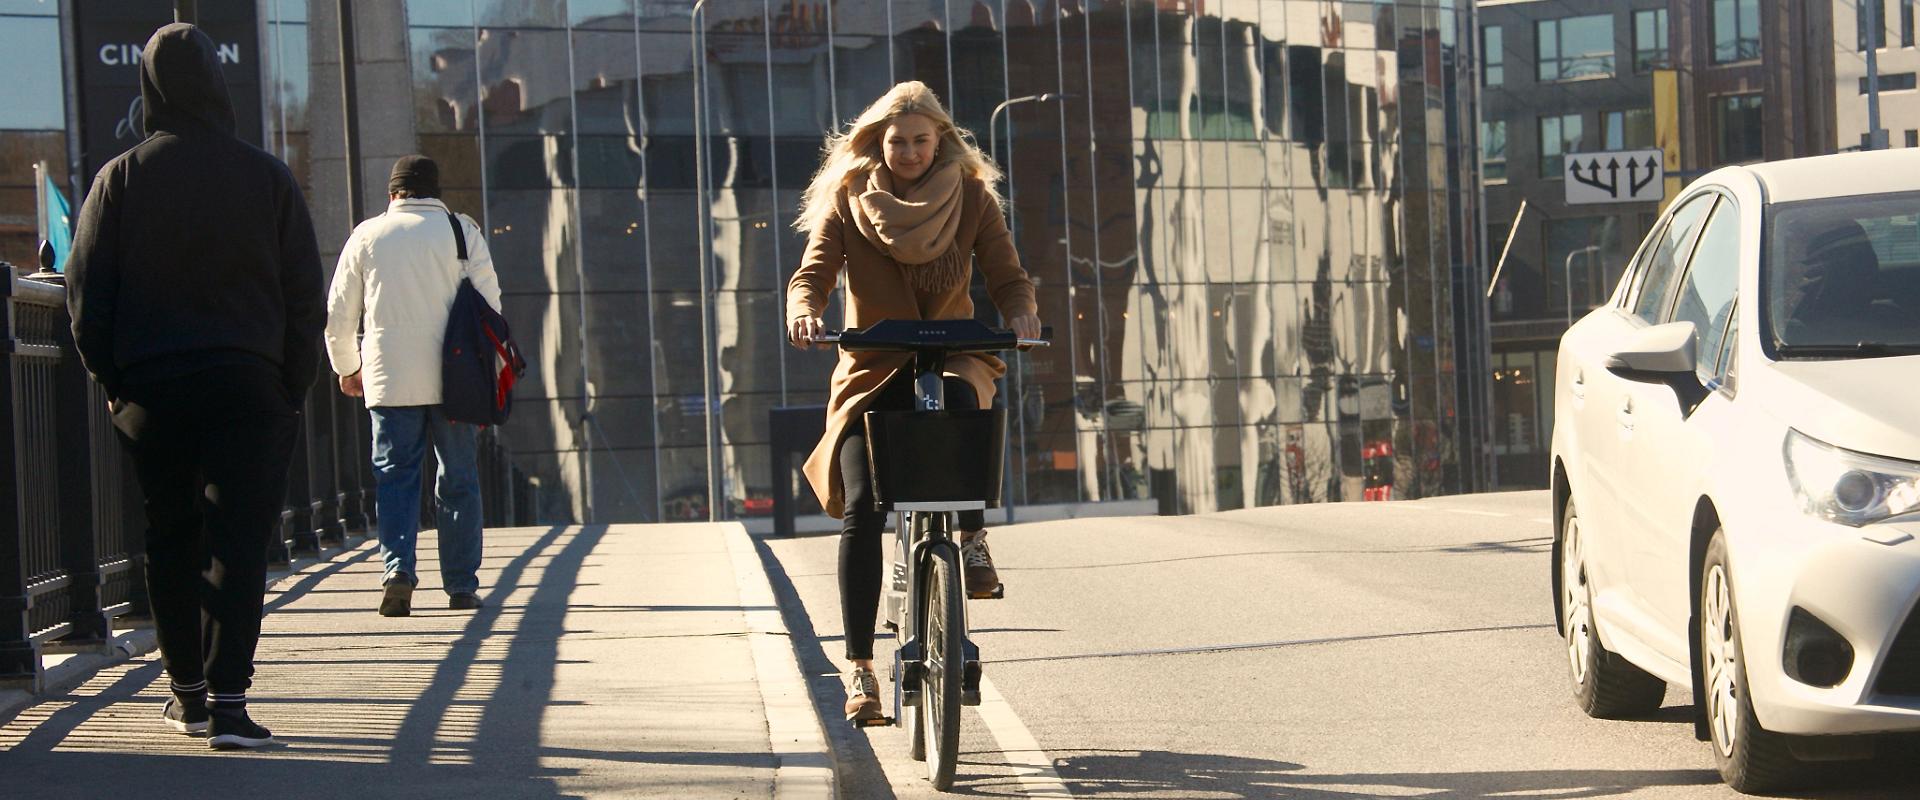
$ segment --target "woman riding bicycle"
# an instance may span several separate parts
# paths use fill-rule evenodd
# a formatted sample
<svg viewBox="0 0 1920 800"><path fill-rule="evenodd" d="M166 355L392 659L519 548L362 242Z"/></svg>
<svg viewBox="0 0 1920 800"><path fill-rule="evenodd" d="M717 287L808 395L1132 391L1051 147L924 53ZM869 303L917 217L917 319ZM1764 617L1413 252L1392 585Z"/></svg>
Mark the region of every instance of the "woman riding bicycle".
<svg viewBox="0 0 1920 800"><path fill-rule="evenodd" d="M825 331L821 316L843 271L847 287L846 326L862 328L882 320L971 319L975 313L968 286L976 261L995 305L1020 338L1038 338L1041 332L1032 282L1019 262L995 187L1002 173L955 123L926 84L912 80L897 85L867 108L846 132L827 137L822 164L803 196L796 228L810 235L803 262L790 281L786 313L790 341L797 346L812 346ZM909 410L915 400L907 353L841 351L832 377L825 434L803 469L827 513L843 520L838 571L847 657L853 663L846 712L850 722L882 717L877 680L872 669L874 630L882 583L881 541L886 515L874 510L863 415L868 410ZM989 405L1005 364L989 354L962 354L945 362L947 408L972 409ZM991 591L1000 584L986 546L982 512L959 513L968 593Z"/></svg>

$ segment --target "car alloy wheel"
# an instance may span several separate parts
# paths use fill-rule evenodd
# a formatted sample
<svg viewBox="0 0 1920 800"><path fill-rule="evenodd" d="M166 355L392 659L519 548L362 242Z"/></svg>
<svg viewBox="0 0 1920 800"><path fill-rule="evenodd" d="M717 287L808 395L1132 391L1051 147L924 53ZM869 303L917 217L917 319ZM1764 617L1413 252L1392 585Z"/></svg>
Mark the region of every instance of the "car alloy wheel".
<svg viewBox="0 0 1920 800"><path fill-rule="evenodd" d="M1739 691L1734 650L1732 603L1725 568L1714 563L1704 577L1701 615L1703 672L1705 679L1708 718L1713 742L1723 757L1731 756L1739 736Z"/></svg>
<svg viewBox="0 0 1920 800"><path fill-rule="evenodd" d="M1592 657L1593 637L1588 606L1589 598L1582 554L1578 517L1569 515L1562 545L1561 595L1563 614L1563 628L1573 680L1577 685L1587 682L1587 665Z"/></svg>

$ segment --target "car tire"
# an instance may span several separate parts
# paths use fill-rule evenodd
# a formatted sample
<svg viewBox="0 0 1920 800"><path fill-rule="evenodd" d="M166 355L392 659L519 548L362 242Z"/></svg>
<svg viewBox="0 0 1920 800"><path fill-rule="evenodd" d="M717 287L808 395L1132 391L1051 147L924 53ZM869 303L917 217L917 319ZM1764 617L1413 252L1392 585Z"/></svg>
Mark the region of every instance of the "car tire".
<svg viewBox="0 0 1920 800"><path fill-rule="evenodd" d="M1559 537L1555 544L1555 555L1559 566L1556 590L1559 594L1561 613L1560 627L1567 650L1576 703L1592 718L1621 719L1644 717L1659 709L1667 687L1664 681L1646 672L1603 646L1596 628L1584 559L1583 540L1574 501L1569 497L1563 511Z"/></svg>
<svg viewBox="0 0 1920 800"><path fill-rule="evenodd" d="M1716 765L1724 781L1732 788L1743 793L1764 793L1792 787L1805 769L1790 751L1791 737L1766 730L1757 719L1747 687L1737 605L1732 595L1726 542L1722 531L1716 531L1708 544L1700 575L1699 626L1694 635L1698 638L1704 689L1702 699Z"/></svg>

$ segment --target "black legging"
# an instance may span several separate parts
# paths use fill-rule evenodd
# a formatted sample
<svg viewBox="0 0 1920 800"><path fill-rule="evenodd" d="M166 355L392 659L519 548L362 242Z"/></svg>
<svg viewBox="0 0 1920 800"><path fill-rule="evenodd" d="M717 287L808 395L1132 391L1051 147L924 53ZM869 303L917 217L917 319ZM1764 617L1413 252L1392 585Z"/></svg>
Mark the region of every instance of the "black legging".
<svg viewBox="0 0 1920 800"><path fill-rule="evenodd" d="M882 556L881 537L887 514L874 510L864 415L849 426L838 451L844 491L843 528L839 554L839 578L847 659L862 660L872 659L875 622L882 585ZM902 370L882 388L867 410L887 411L912 410L916 401L911 371ZM978 409L978 398L970 385L963 380L947 376L944 381L946 408L960 410ZM982 510L958 512L957 524L960 531L980 530L985 524Z"/></svg>

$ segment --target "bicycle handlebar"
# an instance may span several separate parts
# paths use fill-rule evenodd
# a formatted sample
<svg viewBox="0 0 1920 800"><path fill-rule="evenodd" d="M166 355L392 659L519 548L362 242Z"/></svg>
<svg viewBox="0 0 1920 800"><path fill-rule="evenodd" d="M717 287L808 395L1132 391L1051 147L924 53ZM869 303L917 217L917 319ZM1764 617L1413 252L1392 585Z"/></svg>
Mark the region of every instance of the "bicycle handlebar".
<svg viewBox="0 0 1920 800"><path fill-rule="evenodd" d="M852 351L889 351L906 352L929 351L952 352L981 352L1050 345L1051 327L1043 327L1041 338L1017 338L1011 330L991 328L973 319L921 321L905 320L884 320L867 327L828 332L812 339L812 343L835 344Z"/></svg>

